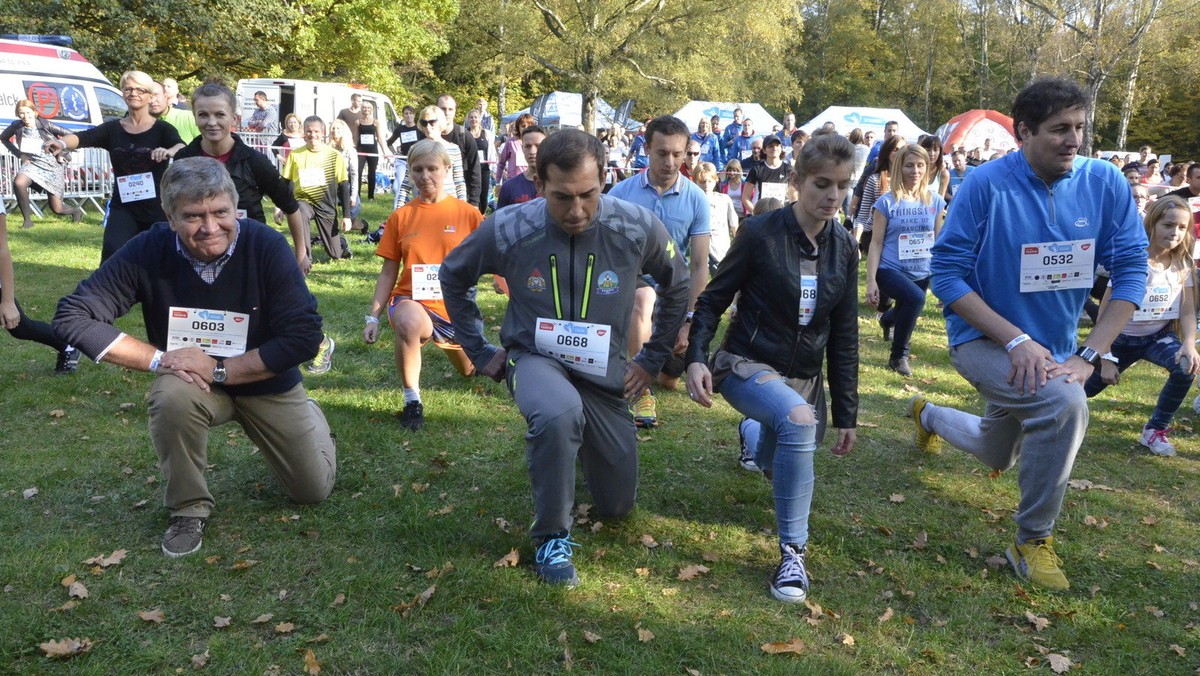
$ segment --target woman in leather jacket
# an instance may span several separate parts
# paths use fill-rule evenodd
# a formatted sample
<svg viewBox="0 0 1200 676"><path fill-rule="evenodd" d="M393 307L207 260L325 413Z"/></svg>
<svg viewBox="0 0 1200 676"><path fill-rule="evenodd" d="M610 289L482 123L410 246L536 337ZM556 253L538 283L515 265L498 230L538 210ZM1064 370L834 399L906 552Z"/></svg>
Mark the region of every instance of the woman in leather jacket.
<svg viewBox="0 0 1200 676"><path fill-rule="evenodd" d="M733 407L747 416L741 430L759 438L747 447L772 484L782 559L770 584L772 596L787 603L805 600L809 583L804 560L814 479L812 454L824 433L826 405L822 385L822 364L827 364L833 423L838 433L832 452L843 456L854 448L856 437L858 351L857 297L858 255L856 242L835 220L851 181L855 148L842 136L822 135L805 144L790 178L799 200L770 214L749 219L742 225L718 271L695 305L686 360L688 393L700 406L711 407L713 390L720 392ZM709 360L708 350L721 316L739 292L738 311L726 332L724 341Z"/></svg>
<svg viewBox="0 0 1200 676"><path fill-rule="evenodd" d="M23 216L23 228L33 227L30 191L34 186L46 193L49 206L55 214L72 217L74 223L83 219L83 212L79 207L65 205L62 198L65 188L64 162L42 149L45 142L69 135L70 131L40 117L34 101L23 99L17 102L15 111L18 118L0 133L0 140L10 153L19 158L20 163L12 183L17 202Z"/></svg>

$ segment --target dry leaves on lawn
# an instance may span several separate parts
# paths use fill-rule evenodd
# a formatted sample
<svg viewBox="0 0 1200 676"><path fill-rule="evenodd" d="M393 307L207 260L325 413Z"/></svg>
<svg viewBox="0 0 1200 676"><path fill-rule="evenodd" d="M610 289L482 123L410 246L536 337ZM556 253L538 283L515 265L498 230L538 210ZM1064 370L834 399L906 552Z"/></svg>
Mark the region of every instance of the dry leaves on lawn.
<svg viewBox="0 0 1200 676"><path fill-rule="evenodd" d="M212 619L214 620L213 625L214 628L222 628L230 626L232 617L224 617L216 616Z"/></svg>
<svg viewBox="0 0 1200 676"><path fill-rule="evenodd" d="M291 633L295 627L294 623L288 622L283 622L275 625L274 629L278 633Z"/></svg>
<svg viewBox="0 0 1200 676"><path fill-rule="evenodd" d="M35 487L33 487L23 490L22 494L24 499L31 499L39 494L39 489Z"/></svg>
<svg viewBox="0 0 1200 676"><path fill-rule="evenodd" d="M331 604L331 607L337 607L342 605L345 603L346 597L344 593L338 593Z"/></svg>
<svg viewBox="0 0 1200 676"><path fill-rule="evenodd" d="M118 564L124 559L128 552L124 549L117 549L107 556L98 555L82 562L85 565L94 565L105 568Z"/></svg>
<svg viewBox="0 0 1200 676"><path fill-rule="evenodd" d="M601 640L602 638L601 636L588 630L583 630L583 636L586 642L593 644Z"/></svg>
<svg viewBox="0 0 1200 676"><path fill-rule="evenodd" d="M304 662L304 674L315 675L321 673L321 664L317 659L314 652L310 649L305 651Z"/></svg>
<svg viewBox="0 0 1200 676"><path fill-rule="evenodd" d="M677 579L687 581L693 580L698 576L710 572L710 569L705 566L696 564L692 564L680 569L677 575Z"/></svg>
<svg viewBox="0 0 1200 676"><path fill-rule="evenodd" d="M903 494L896 493L889 496L889 501L893 503L903 503L906 499Z"/></svg>
<svg viewBox="0 0 1200 676"><path fill-rule="evenodd" d="M774 642L766 643L761 646L761 650L765 653L770 654L779 654L792 653L797 655L802 654L805 646L802 640L798 637L794 637L785 642Z"/></svg>
<svg viewBox="0 0 1200 676"><path fill-rule="evenodd" d="M230 569L232 571L246 570L258 564L258 560L239 560L232 565Z"/></svg>
<svg viewBox="0 0 1200 676"><path fill-rule="evenodd" d="M70 597L85 599L89 597L89 591L83 583L76 581L72 581L68 586L68 593Z"/></svg>
<svg viewBox="0 0 1200 676"><path fill-rule="evenodd" d="M273 614L262 614L257 617L250 622L253 624L264 624L268 622L273 618Z"/></svg>
<svg viewBox="0 0 1200 676"><path fill-rule="evenodd" d="M193 669L198 670L202 669L207 665L210 655L209 651L207 649L205 652L192 656L190 662Z"/></svg>
<svg viewBox="0 0 1200 676"><path fill-rule="evenodd" d="M76 638L67 638L57 641L50 641L39 644L39 648L44 652L47 657L54 658L67 658L87 652L92 648L92 642L87 638L78 639Z"/></svg>
<svg viewBox="0 0 1200 676"><path fill-rule="evenodd" d="M1054 653L1050 653L1044 657L1054 672L1060 674L1065 673L1072 668L1073 662L1068 658L1060 654Z"/></svg>
<svg viewBox="0 0 1200 676"><path fill-rule="evenodd" d="M878 616L878 622L881 624L890 620L894 617L894 612L891 607L887 607L882 615Z"/></svg>
<svg viewBox="0 0 1200 676"><path fill-rule="evenodd" d="M653 537L648 534L644 534L640 536L639 541L643 546L649 549L657 548L659 544Z"/></svg>
<svg viewBox="0 0 1200 676"><path fill-rule="evenodd" d="M519 561L519 552L517 548L513 548L510 552L493 564L493 567L497 568L508 567L514 567L518 565Z"/></svg>
<svg viewBox="0 0 1200 676"><path fill-rule="evenodd" d="M1036 615L1030 611L1025 611L1025 620L1038 632L1042 631L1050 625L1049 619L1042 617Z"/></svg>
<svg viewBox="0 0 1200 676"><path fill-rule="evenodd" d="M845 633L841 633L836 636L834 640L838 643L842 645L851 646L855 646L855 640L853 636Z"/></svg>
<svg viewBox="0 0 1200 676"><path fill-rule="evenodd" d="M655 634L649 630L639 627L637 629L638 640L641 642L650 642L655 638Z"/></svg>
<svg viewBox="0 0 1200 676"><path fill-rule="evenodd" d="M157 608L152 610L142 611L138 611L138 616L143 620L147 622L152 622L158 624L162 623L165 619L165 615L161 609Z"/></svg>

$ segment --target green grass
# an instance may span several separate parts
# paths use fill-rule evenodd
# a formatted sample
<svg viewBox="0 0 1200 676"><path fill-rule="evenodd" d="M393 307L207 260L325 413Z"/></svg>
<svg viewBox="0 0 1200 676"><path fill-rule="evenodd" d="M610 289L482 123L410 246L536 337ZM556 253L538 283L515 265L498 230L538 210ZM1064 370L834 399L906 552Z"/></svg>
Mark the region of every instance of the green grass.
<svg viewBox="0 0 1200 676"><path fill-rule="evenodd" d="M368 246L355 243L355 260L317 266L309 279L337 348L332 372L305 380L338 437L339 483L329 501L311 508L289 504L236 424L214 430L210 448L210 485L218 502L200 555L169 561L158 551L167 516L145 419L148 375L85 362L74 377L53 377L53 352L0 335L0 535L0 673L164 673L191 669L191 656L209 651L207 671L217 673L301 673L310 648L327 673L550 673L567 670L614 673L1051 673L1041 651L1066 655L1091 674L1185 674L1200 665L1199 619L1200 502L1196 488L1200 456L1189 399L1178 419L1176 459L1153 458L1135 442L1164 375L1142 364L1093 402L1091 426L1073 474L1114 490L1070 490L1056 534L1072 590L1057 595L1023 588L1006 566L988 567L1013 536L1014 472L992 479L982 465L953 448L931 457L914 452L903 403L915 392L978 411L979 399L948 364L942 322L931 301L914 339L916 377L906 381L883 368L887 356L871 314L864 307L859 445L846 459L819 449L810 549L813 600L828 610L825 618L771 600L765 584L777 561L772 500L763 480L736 467L736 413L721 401L706 413L675 392L659 395L662 428L642 436L640 505L625 522L575 528L582 586L569 592L537 584L528 566L531 502L524 460L523 423L502 385L458 378L437 348L426 348L422 385L429 425L420 434L401 432L392 414L403 406L388 333L376 347L362 344L361 325L379 267ZM78 227L54 219L10 232L20 297L30 315L43 320L98 260L101 232L95 214ZM39 643L67 637L91 638L91 652L61 662L43 657ZM91 592L73 610L57 611L69 598L60 580L73 573ZM801 638L805 656L763 654L761 644ZM498 326L504 303L485 286L480 291L488 326ZM83 560L127 548L125 560L97 575ZM678 570L695 563L711 569L693 581L677 580ZM492 566L514 547L522 559L517 569ZM403 609L432 584L437 588L425 606ZM159 608L163 624L145 623L136 613ZM1051 621L1041 632L1024 619L1027 611ZM379 223L387 212L383 196L367 213ZM138 311L120 325L143 336ZM645 533L661 544L650 550L638 541ZM232 617L228 628L213 628L214 617ZM246 570L231 570L243 559L259 562ZM638 627L655 635L640 642Z"/></svg>

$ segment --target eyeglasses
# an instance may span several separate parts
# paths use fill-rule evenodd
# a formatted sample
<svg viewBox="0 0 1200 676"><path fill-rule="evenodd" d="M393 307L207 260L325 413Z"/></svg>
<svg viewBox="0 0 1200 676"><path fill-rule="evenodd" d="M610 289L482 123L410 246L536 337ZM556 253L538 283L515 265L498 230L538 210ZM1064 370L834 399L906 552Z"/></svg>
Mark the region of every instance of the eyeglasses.
<svg viewBox="0 0 1200 676"><path fill-rule="evenodd" d="M128 95L147 95L151 93L150 90L138 87L127 87L122 89L123 94Z"/></svg>
<svg viewBox="0 0 1200 676"><path fill-rule="evenodd" d="M434 119L432 120L420 120L420 124L423 126L431 126L437 124L438 120Z"/></svg>
<svg viewBox="0 0 1200 676"><path fill-rule="evenodd" d="M698 156L702 153L698 152L687 152L686 154L687 156L692 157Z"/></svg>

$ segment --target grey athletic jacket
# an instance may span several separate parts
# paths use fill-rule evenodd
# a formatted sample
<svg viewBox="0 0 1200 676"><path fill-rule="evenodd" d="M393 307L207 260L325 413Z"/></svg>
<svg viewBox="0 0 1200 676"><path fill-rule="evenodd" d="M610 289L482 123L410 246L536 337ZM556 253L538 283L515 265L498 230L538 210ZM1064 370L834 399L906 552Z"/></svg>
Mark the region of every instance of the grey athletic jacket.
<svg viewBox="0 0 1200 676"><path fill-rule="evenodd" d="M622 393L626 367L626 337L638 281L643 274L652 276L660 290L653 336L633 359L650 374L658 373L671 351L686 314L689 279L686 264L659 219L642 207L603 194L591 226L580 235L570 236L549 216L544 198L500 209L445 257L439 274L444 300L459 343L478 370L488 364L498 349L485 341L481 314L472 297L474 288L482 274L502 275L509 285L510 298L499 338L513 361L525 353L536 353L535 332L538 317L611 325L607 373L603 377L577 372L576 376L613 392Z"/></svg>

